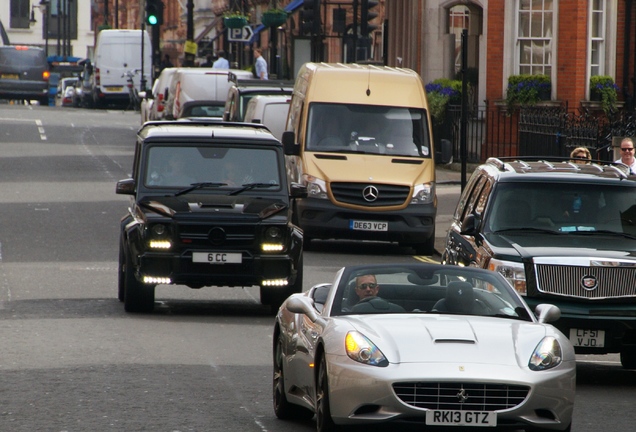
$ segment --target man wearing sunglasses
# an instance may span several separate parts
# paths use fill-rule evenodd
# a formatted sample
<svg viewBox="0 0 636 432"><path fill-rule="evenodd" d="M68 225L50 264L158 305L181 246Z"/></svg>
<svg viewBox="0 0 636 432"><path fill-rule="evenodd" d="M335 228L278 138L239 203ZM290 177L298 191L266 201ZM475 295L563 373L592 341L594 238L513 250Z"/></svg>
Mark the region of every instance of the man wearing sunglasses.
<svg viewBox="0 0 636 432"><path fill-rule="evenodd" d="M379 288L375 275L364 275L356 277L356 281L355 292L359 298L359 302L351 308L353 313L376 313L399 312L404 312L404 309L400 306L386 301L378 296Z"/></svg>
<svg viewBox="0 0 636 432"><path fill-rule="evenodd" d="M615 161L625 164L629 167L632 175L636 175L636 161L634 153L634 141L630 138L625 138L621 141L620 148L620 152L621 158Z"/></svg>

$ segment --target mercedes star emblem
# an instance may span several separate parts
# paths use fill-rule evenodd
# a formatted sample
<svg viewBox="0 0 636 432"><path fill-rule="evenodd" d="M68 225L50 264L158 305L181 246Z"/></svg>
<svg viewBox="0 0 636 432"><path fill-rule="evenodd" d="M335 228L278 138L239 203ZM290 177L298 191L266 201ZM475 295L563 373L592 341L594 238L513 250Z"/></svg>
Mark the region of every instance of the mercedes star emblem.
<svg viewBox="0 0 636 432"><path fill-rule="evenodd" d="M378 189L374 186L370 185L363 189L363 193L362 194L365 201L369 202L373 202L377 200L379 193Z"/></svg>

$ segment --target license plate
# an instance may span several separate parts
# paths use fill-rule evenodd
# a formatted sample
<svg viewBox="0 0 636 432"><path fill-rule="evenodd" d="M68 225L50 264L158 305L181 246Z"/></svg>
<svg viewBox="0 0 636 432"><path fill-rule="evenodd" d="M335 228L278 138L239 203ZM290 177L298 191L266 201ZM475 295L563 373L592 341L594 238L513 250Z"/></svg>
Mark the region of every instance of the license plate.
<svg viewBox="0 0 636 432"><path fill-rule="evenodd" d="M194 252L193 255L193 262L198 263L223 264L233 264L242 262L242 254L240 253L207 252Z"/></svg>
<svg viewBox="0 0 636 432"><path fill-rule="evenodd" d="M5 79L12 79L17 80L19 79L19 75L17 74L2 74L1 73L0 78Z"/></svg>
<svg viewBox="0 0 636 432"><path fill-rule="evenodd" d="M485 427L495 427L497 424L497 417L495 412L477 411L436 410L426 411L426 425L433 425L458 426Z"/></svg>
<svg viewBox="0 0 636 432"><path fill-rule="evenodd" d="M105 90L115 92L119 92L123 91L123 87L119 86L113 87L115 86L111 86L109 87L105 87Z"/></svg>
<svg viewBox="0 0 636 432"><path fill-rule="evenodd" d="M604 347L605 335L605 330L599 330L579 329L571 328L569 338L574 347L590 347L592 348L597 347L601 348Z"/></svg>
<svg viewBox="0 0 636 432"><path fill-rule="evenodd" d="M371 231L388 231L388 222L374 221L362 221L350 220L350 229L354 230Z"/></svg>

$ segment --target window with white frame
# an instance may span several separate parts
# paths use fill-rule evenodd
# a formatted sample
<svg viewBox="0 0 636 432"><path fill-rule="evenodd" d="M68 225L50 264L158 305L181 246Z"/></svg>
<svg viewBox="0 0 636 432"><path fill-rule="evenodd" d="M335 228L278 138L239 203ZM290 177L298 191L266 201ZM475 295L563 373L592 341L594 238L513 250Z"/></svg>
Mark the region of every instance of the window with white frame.
<svg viewBox="0 0 636 432"><path fill-rule="evenodd" d="M606 10L607 4L606 0L590 0L589 27L589 59L589 76L605 75L605 56L606 34Z"/></svg>
<svg viewBox="0 0 636 432"><path fill-rule="evenodd" d="M519 0L517 4L517 30L516 47L517 51L516 58L517 74L543 74L551 76L554 44L553 38L555 25L555 6L553 0Z"/></svg>
<svg viewBox="0 0 636 432"><path fill-rule="evenodd" d="M462 67L461 60L461 50L462 40L461 42L462 31L469 28L470 12L469 7L462 5L454 6L449 10L449 33L455 34L455 50L454 55L455 73L459 73Z"/></svg>
<svg viewBox="0 0 636 432"><path fill-rule="evenodd" d="M9 28L29 28L29 19L30 7L29 0L11 0L10 5L10 15Z"/></svg>

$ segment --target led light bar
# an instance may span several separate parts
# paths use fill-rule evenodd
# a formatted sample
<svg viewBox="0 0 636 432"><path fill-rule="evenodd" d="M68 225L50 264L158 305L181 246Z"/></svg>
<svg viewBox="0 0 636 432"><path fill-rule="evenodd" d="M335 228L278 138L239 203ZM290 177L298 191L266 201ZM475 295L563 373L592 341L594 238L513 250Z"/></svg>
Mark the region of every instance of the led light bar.
<svg viewBox="0 0 636 432"><path fill-rule="evenodd" d="M172 282L170 278L168 277L162 277L144 276L143 278L143 282L147 284L171 284Z"/></svg>
<svg viewBox="0 0 636 432"><path fill-rule="evenodd" d="M269 280L263 280L260 285L267 286L287 286L289 282L288 281L287 279L273 279Z"/></svg>

